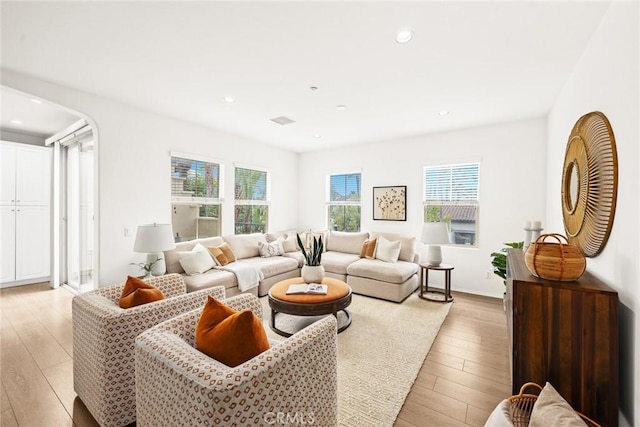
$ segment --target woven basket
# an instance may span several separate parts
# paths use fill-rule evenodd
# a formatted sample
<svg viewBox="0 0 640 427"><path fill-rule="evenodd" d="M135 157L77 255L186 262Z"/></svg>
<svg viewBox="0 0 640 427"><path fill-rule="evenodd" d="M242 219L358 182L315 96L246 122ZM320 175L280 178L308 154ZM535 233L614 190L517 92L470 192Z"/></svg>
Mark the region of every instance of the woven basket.
<svg viewBox="0 0 640 427"><path fill-rule="evenodd" d="M576 246L569 244L565 236L558 234L542 234L537 238L535 242L530 244L525 254L525 263L530 272L537 277L545 279L561 281L573 281L580 277L584 272L586 268L586 259L582 251ZM544 242L548 238L553 238L558 242L550 243Z"/></svg>
<svg viewBox="0 0 640 427"><path fill-rule="evenodd" d="M542 387L536 383L528 382L521 387L519 394L509 397L511 421L515 427L527 427L529 424L531 413L538 396L533 394L529 394L525 393L525 390L530 387L536 388L539 393L542 389ZM601 427L600 425L583 414L577 411L576 414L578 414L588 427Z"/></svg>

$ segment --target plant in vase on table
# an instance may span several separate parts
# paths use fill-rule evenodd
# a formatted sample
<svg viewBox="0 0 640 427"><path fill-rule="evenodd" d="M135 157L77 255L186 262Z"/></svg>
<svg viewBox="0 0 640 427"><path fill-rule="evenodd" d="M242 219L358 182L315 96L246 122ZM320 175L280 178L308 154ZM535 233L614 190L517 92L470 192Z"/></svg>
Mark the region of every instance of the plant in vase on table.
<svg viewBox="0 0 640 427"><path fill-rule="evenodd" d="M322 237L316 238L314 235L312 242L310 242L309 247L306 249L299 234L297 234L297 241L303 255L306 264L302 267L301 274L305 283L320 283L324 277L324 269L321 263L321 259L324 248Z"/></svg>

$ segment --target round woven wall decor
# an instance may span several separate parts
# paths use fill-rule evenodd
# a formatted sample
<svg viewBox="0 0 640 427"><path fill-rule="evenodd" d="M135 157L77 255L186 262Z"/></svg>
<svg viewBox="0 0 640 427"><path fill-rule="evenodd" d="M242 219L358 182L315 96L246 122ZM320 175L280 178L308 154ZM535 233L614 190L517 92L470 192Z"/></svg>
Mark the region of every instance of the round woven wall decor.
<svg viewBox="0 0 640 427"><path fill-rule="evenodd" d="M600 112L591 112L578 119L570 135L566 148L562 179L562 206L565 231L570 243L579 247L587 257L594 257L603 249L609 237L615 213L617 195L618 171L617 153L613 132L607 117Z"/></svg>

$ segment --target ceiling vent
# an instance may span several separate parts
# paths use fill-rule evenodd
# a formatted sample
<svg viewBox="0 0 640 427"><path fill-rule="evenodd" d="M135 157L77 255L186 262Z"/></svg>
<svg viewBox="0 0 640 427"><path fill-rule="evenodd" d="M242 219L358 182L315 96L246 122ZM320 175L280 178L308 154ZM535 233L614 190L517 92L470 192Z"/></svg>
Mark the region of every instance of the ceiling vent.
<svg viewBox="0 0 640 427"><path fill-rule="evenodd" d="M278 117L270 119L272 121L283 126L288 124L295 123L295 121L289 118L284 116L279 116L281 117Z"/></svg>

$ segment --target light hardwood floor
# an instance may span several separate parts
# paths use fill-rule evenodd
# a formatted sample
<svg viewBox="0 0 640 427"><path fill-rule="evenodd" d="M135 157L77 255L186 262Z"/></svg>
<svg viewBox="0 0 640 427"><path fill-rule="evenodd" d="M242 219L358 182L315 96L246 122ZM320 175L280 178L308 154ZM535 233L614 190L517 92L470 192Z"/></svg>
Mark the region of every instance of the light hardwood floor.
<svg viewBox="0 0 640 427"><path fill-rule="evenodd" d="M73 295L64 289L50 289L47 283L0 290L0 339L1 413L0 426L76 426L80 427L97 425L73 390L71 302ZM455 301L430 351L395 423L397 427L418 426L482 426L491 411L499 401L510 395L508 349L505 317L500 300L454 292Z"/></svg>

